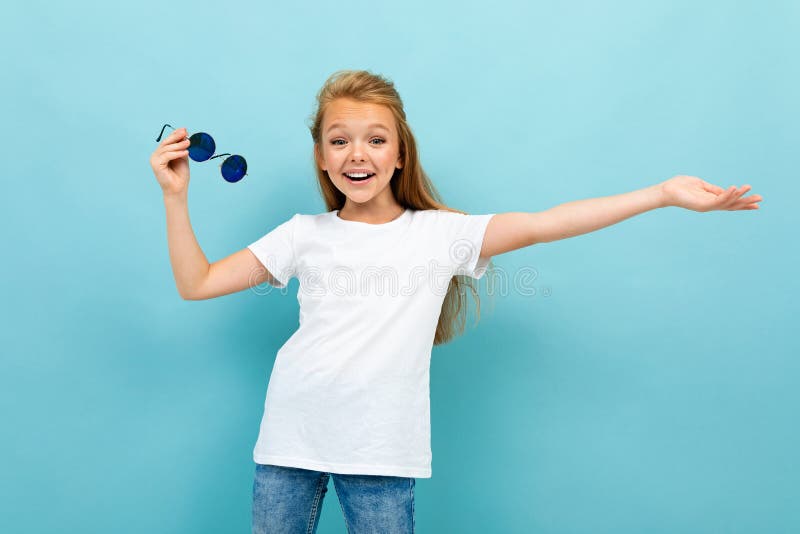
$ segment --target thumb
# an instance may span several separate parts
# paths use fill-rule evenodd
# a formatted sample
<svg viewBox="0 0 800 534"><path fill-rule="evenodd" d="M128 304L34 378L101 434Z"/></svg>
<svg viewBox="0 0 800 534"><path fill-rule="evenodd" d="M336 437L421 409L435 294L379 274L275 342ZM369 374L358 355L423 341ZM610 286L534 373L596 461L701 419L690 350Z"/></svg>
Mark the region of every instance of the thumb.
<svg viewBox="0 0 800 534"><path fill-rule="evenodd" d="M708 182L703 182L705 188L709 191L714 193L718 195L726 191L722 188L713 184L707 183Z"/></svg>

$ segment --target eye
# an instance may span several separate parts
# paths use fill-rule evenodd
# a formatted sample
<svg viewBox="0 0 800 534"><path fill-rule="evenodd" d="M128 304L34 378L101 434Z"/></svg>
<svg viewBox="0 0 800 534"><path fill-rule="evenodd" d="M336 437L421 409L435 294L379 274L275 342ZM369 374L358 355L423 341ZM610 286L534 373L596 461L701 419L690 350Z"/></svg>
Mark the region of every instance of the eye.
<svg viewBox="0 0 800 534"><path fill-rule="evenodd" d="M330 144L337 146L342 146L343 143L345 143L345 139L335 139L330 141ZM386 143L385 139L379 138L374 138L369 141L379 141L378 145L381 145Z"/></svg>

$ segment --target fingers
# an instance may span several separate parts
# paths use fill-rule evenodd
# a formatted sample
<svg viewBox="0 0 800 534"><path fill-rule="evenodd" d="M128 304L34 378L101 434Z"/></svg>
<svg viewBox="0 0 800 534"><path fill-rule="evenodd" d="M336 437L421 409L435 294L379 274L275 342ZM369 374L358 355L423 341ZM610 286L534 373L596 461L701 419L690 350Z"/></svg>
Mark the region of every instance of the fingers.
<svg viewBox="0 0 800 534"><path fill-rule="evenodd" d="M186 138L187 133L186 129L182 127L175 130L168 136L163 139L160 144L159 148L178 142Z"/></svg>
<svg viewBox="0 0 800 534"><path fill-rule="evenodd" d="M726 191L720 200L721 200L721 209L731 210L754 209L759 209L759 205L757 203L764 199L759 195L755 195L744 198L741 197L750 190L752 186L745 185L740 188L733 186Z"/></svg>
<svg viewBox="0 0 800 534"><path fill-rule="evenodd" d="M189 155L189 150L179 149L177 150L168 150L160 155L163 162L171 161L178 158L184 158Z"/></svg>
<svg viewBox="0 0 800 534"><path fill-rule="evenodd" d="M181 148L170 150L165 150L158 154L156 159L162 166L173 160L176 159L188 156L188 150L185 149Z"/></svg>
<svg viewBox="0 0 800 534"><path fill-rule="evenodd" d="M187 151L190 145L190 139L184 139L180 141L176 140L171 141L164 145L159 147L156 151L158 155L176 151Z"/></svg>
<svg viewBox="0 0 800 534"><path fill-rule="evenodd" d="M724 194L722 200L723 209L730 210L734 202L743 194L737 186L731 186Z"/></svg>
<svg viewBox="0 0 800 534"><path fill-rule="evenodd" d="M738 186L730 186L723 194L721 199L724 203L728 203L739 198L740 195L744 193L743 188L739 188ZM749 186L745 186L743 187L749 188Z"/></svg>
<svg viewBox="0 0 800 534"><path fill-rule="evenodd" d="M169 144L164 146L163 149L168 151L173 150L183 150L187 149L190 145L190 139L184 139L184 140Z"/></svg>
<svg viewBox="0 0 800 534"><path fill-rule="evenodd" d="M758 209L759 207L758 202L760 202L764 199L759 195L752 195L752 196L741 199L741 203L742 207L741 209Z"/></svg>
<svg viewBox="0 0 800 534"><path fill-rule="evenodd" d="M717 197L715 201L716 207L712 208L718 210L747 210L760 209L757 203L763 201L762 197L758 195L742 198L747 192L751 190L751 186L746 184L741 187L735 186L730 186L727 190L704 181L703 186L705 190L715 194Z"/></svg>

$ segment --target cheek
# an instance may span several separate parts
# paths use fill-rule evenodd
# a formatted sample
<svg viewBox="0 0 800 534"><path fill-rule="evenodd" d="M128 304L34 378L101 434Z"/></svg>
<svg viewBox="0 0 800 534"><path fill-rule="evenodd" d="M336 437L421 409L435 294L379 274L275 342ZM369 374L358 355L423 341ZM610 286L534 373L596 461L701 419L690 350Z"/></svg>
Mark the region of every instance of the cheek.
<svg viewBox="0 0 800 534"><path fill-rule="evenodd" d="M393 166L396 160L396 155L387 152L386 154L382 154L380 158L380 163L384 168L388 168Z"/></svg>

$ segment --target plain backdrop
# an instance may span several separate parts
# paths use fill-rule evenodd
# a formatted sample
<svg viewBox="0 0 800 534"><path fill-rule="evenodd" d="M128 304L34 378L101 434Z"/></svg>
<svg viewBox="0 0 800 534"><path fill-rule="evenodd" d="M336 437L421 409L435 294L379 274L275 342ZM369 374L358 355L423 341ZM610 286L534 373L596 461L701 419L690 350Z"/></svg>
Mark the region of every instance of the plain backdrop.
<svg viewBox="0 0 800 534"><path fill-rule="evenodd" d="M466 334L433 351L431 374L433 478L416 480L416 525L420 533L787 533L800 531L798 393L798 156L800 9L793 1L437 2L87 2L53 3L34 1L7 5L0 23L2 134L2 355L0 373L0 531L11 533L249 533L254 447L275 352L297 328L297 278L283 291L240 293L208 301L186 302L178 296L169 262L163 201L148 161L163 123L213 134L219 151L246 156L250 175L235 185L221 179L219 161L191 164L190 215L199 243L211 262L240 250L295 214L324 212L313 172L308 124L316 93L330 74L339 69L366 69L394 80L420 147L422 164L449 205L471 213L541 211L568 201L625 193L687 173L724 187L748 184L765 199L757 211L698 213L672 207L651 211L597 232L515 251L493 259L512 284L491 294L482 279L480 322L472 307ZM319 534L346 531L332 483L323 507ZM512 277L530 272L522 291Z"/></svg>

